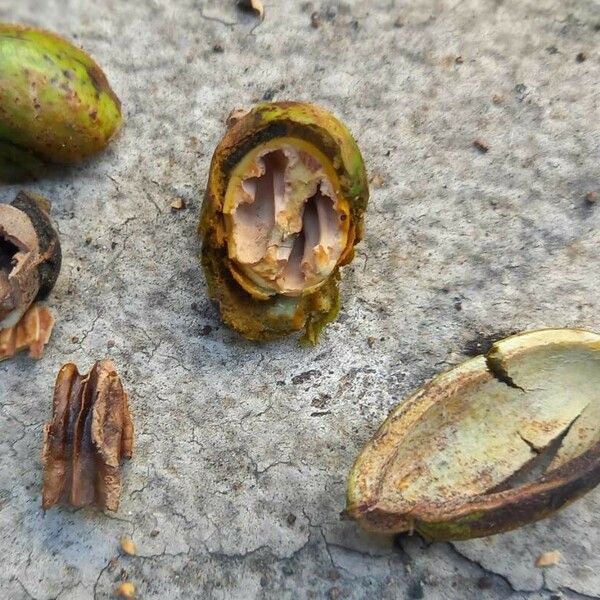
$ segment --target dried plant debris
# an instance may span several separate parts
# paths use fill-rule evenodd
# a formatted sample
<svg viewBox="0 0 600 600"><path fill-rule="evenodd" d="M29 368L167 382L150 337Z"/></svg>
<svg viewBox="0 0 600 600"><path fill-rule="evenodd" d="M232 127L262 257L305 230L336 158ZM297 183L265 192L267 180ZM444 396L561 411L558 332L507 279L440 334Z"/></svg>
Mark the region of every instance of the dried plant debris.
<svg viewBox="0 0 600 600"><path fill-rule="evenodd" d="M38 359L42 358L44 349L50 338L54 325L54 317L48 308L35 303L25 314L18 324L10 328L0 330L0 361L10 358L22 351L28 350L31 358Z"/></svg>
<svg viewBox="0 0 600 600"><path fill-rule="evenodd" d="M120 102L112 90L102 70L86 53L54 33L26 26L0 23L0 112L2 119L0 130L0 180L12 181L42 175L44 162L69 163L82 160L103 149L119 129L122 119Z"/></svg>
<svg viewBox="0 0 600 600"><path fill-rule="evenodd" d="M262 0L238 0L238 7L242 10L247 12L251 12L259 17L260 21L264 20L265 12L264 6Z"/></svg>
<svg viewBox="0 0 600 600"><path fill-rule="evenodd" d="M440 375L417 391L394 410L359 456L350 474L346 514L357 521L367 530L389 533L415 530L427 538L441 540L474 538L509 530L548 516L596 486L600 477L600 335L577 329L549 329L518 334L495 343L487 354L478 356Z"/></svg>
<svg viewBox="0 0 600 600"><path fill-rule="evenodd" d="M479 151L480 153L484 154L488 153L489 149L489 146L486 142L479 139L477 139L472 142L473 143L473 147Z"/></svg>
<svg viewBox="0 0 600 600"><path fill-rule="evenodd" d="M113 511L118 509L122 485L120 466L122 458L131 458L133 449L133 425L128 404L128 397L123 388L122 383L110 359L95 363L88 375L80 375L75 364L66 364L60 370L55 387L53 403L53 418L44 427L43 466L43 508L47 509L60 502L69 503L76 507L93 505Z"/></svg>
<svg viewBox="0 0 600 600"><path fill-rule="evenodd" d="M369 182L373 189L374 188L380 188L384 187L385 183L385 179L380 173L376 172L370 177Z"/></svg>
<svg viewBox="0 0 600 600"><path fill-rule="evenodd" d="M203 242L202 259L211 297L218 302L224 322L249 339L265 341L304 329L306 340L315 343L322 328L336 317L339 308L338 269L352 260L355 246L362 238L364 213L368 199L367 178L361 154L348 129L330 113L315 105L293 102L261 103L249 112L238 111L229 121L230 126L213 156L200 226Z"/></svg>
<svg viewBox="0 0 600 600"><path fill-rule="evenodd" d="M34 301L45 299L54 286L60 271L61 263L61 248L57 232L50 219L50 203L42 196L24 192L20 192L11 204L0 204L0 330L15 327Z"/></svg>

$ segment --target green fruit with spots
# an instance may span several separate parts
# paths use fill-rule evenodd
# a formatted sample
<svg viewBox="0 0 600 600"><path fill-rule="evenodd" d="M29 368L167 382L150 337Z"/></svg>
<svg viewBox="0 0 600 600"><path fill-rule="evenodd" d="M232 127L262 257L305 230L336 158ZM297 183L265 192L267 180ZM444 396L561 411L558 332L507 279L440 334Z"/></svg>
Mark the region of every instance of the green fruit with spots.
<svg viewBox="0 0 600 600"><path fill-rule="evenodd" d="M0 175L4 180L35 176L40 173L40 161L65 164L81 161L105 148L122 123L121 105L101 69L86 53L58 35L38 29L10 24L0 24Z"/></svg>
<svg viewBox="0 0 600 600"><path fill-rule="evenodd" d="M339 310L339 268L353 260L355 245L362 239L364 215L368 199L367 177L360 150L347 127L326 110L312 104L295 102L262 103L248 112L237 110L213 156L199 231L203 238L202 259L210 295L219 305L223 321L248 339L267 340L304 330L304 340L315 343L321 330L336 317Z"/></svg>

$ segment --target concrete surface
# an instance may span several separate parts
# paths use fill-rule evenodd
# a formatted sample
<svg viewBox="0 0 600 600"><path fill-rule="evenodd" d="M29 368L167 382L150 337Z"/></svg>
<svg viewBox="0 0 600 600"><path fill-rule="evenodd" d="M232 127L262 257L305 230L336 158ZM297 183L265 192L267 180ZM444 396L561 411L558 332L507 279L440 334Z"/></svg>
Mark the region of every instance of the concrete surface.
<svg viewBox="0 0 600 600"><path fill-rule="evenodd" d="M600 597L600 489L550 520L486 540L428 545L416 536L387 541L368 538L337 516L344 505L345 480L353 459L390 409L416 386L502 334L533 327L571 325L600 330L599 207L585 202L587 192L600 192L598 149L600 141L600 4L589 0L480 0L313 2L267 0L264 23L236 11L233 2L189 0L2 0L0 19L44 26L76 39L104 66L125 107L127 126L109 151L93 161L30 187L53 198L65 254L64 270L49 303L60 319L45 358L37 364L24 357L0 365L0 598L77 600L110 598L120 579L133 580L141 598L284 598L571 599ZM316 349L301 349L293 339L263 346L247 343L219 324L218 314L206 298L195 229L210 158L230 109L264 98L313 100L344 117L358 139L374 181L366 239L343 280L344 311ZM130 392L137 431L137 453L126 468L121 510L115 516L65 508L40 512L41 424L50 416L52 383L61 363L74 360L84 370L104 355L114 357ZM560 549L563 562L543 571L533 565L540 552ZM140 553L134 558L119 555L118 539L131 534ZM188 208L174 213L169 206L174 197L184 198ZM0 199L10 202L17 187L4 187ZM490 147L486 154L472 146L476 139Z"/></svg>

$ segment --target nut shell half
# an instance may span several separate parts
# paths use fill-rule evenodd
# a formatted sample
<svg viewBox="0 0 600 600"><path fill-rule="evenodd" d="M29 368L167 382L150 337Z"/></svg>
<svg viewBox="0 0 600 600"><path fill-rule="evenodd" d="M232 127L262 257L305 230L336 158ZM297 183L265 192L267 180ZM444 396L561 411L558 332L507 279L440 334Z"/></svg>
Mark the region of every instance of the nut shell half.
<svg viewBox="0 0 600 600"><path fill-rule="evenodd" d="M554 329L523 333L496 343L487 355L474 358L439 376L416 392L393 411L356 460L349 478L346 514L368 530L384 533L416 531L428 539L441 540L465 539L503 532L549 516L596 486L600 479L600 335L577 329Z"/></svg>
<svg viewBox="0 0 600 600"><path fill-rule="evenodd" d="M45 299L53 288L60 272L62 257L59 237L49 215L50 203L45 197L21 191L10 205L0 204L0 329L14 327L34 301Z"/></svg>

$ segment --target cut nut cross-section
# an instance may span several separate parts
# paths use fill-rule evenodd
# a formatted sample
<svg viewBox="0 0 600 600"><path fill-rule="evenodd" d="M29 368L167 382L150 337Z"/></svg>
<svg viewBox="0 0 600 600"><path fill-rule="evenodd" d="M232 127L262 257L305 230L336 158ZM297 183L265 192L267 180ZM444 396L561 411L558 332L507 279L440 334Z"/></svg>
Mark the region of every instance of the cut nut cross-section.
<svg viewBox="0 0 600 600"><path fill-rule="evenodd" d="M229 128L214 154L199 228L203 239L202 260L211 297L218 302L223 320L247 338L257 340L272 339L305 329L304 339L314 343L323 327L336 317L339 307L339 268L353 260L354 247L362 238L364 213L368 199L368 185L361 153L347 128L331 114L316 105L294 102L263 103L248 111L237 111L229 120Z"/></svg>
<svg viewBox="0 0 600 600"><path fill-rule="evenodd" d="M66 364L60 370L55 387L53 403L53 418L44 427L43 465L44 469L42 507L47 509L60 502L67 502L77 507L92 505L114 511L118 509L122 483L120 465L122 457L131 458L133 449L133 425L128 404L128 397L111 361L105 360L95 364L88 375L80 375L75 364Z"/></svg>
<svg viewBox="0 0 600 600"><path fill-rule="evenodd" d="M236 170L241 173L232 177L227 191L224 212L228 233L229 257L253 284L246 286L244 277L236 277L237 281L251 293L267 297L279 293L290 296L296 296L315 290L323 284L332 273L347 245L349 225L349 207L344 198L337 195L323 163L312 153L299 147L297 142L295 147L289 144L273 144L268 148L250 154ZM263 294L257 294L256 285L263 289Z"/></svg>

